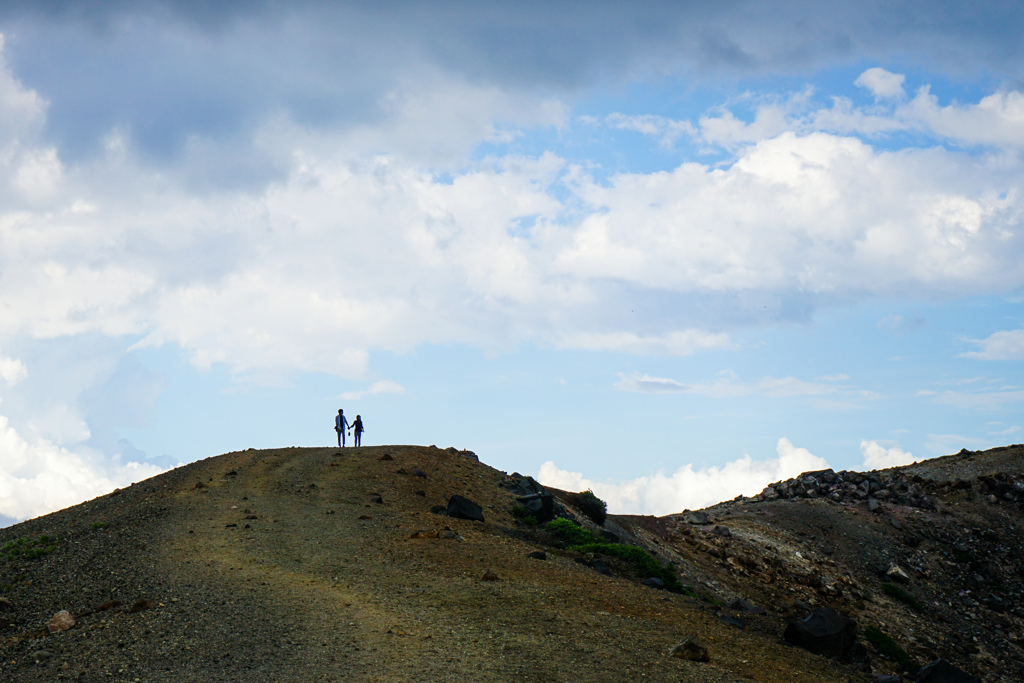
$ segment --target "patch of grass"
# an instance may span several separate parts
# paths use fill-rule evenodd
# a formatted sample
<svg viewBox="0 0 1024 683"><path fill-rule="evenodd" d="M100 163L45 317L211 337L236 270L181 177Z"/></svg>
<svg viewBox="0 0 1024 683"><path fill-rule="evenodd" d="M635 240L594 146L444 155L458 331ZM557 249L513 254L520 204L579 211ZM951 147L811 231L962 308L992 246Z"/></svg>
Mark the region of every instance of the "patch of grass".
<svg viewBox="0 0 1024 683"><path fill-rule="evenodd" d="M524 524L531 526L536 526L538 522L535 516L529 513L527 509L519 504L513 507L512 512L513 516Z"/></svg>
<svg viewBox="0 0 1024 683"><path fill-rule="evenodd" d="M602 542L593 533L568 520L559 518L551 521L546 524L544 528L557 538L570 547L585 544Z"/></svg>
<svg viewBox="0 0 1024 683"><path fill-rule="evenodd" d="M886 582L881 587L883 592L898 601L902 602L916 611L923 613L924 609L923 605L910 593L894 584Z"/></svg>
<svg viewBox="0 0 1024 683"><path fill-rule="evenodd" d="M33 560L46 555L56 550L57 538L53 536L42 535L32 540L21 538L9 542L0 548L0 555L8 560L21 559Z"/></svg>
<svg viewBox="0 0 1024 683"><path fill-rule="evenodd" d="M662 580L668 589L681 592L683 587L679 582L675 572L671 569L662 565L646 551L641 548L627 545L601 542L570 546L570 549L579 552L600 554L619 558L631 564L643 578L656 577Z"/></svg>
<svg viewBox="0 0 1024 683"><path fill-rule="evenodd" d="M91 523L91 529L94 530L99 530L103 529L108 525L104 522L95 522Z"/></svg>
<svg viewBox="0 0 1024 683"><path fill-rule="evenodd" d="M693 589L681 585L675 573L671 568L662 565L646 551L638 547L622 544L606 542L587 530L568 520L556 519L546 524L545 529L564 542L569 550L582 553L591 553L620 558L632 566L634 572L643 578L656 577L662 580L667 588L673 591L696 595Z"/></svg>
<svg viewBox="0 0 1024 683"><path fill-rule="evenodd" d="M921 666L900 646L891 638L873 626L868 626L864 632L864 638L884 657L899 664L904 670L915 676Z"/></svg>

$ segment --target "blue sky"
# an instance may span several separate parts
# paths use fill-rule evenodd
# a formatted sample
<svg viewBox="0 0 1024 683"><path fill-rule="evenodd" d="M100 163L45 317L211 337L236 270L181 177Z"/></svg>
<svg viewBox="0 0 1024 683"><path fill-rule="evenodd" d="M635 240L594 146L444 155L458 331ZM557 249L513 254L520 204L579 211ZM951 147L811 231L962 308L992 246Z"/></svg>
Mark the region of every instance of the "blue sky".
<svg viewBox="0 0 1024 683"><path fill-rule="evenodd" d="M473 449L487 463L565 488L593 488L616 512L665 513L711 504L812 468L867 469L1017 442L1024 419L1024 83L1021 9L1014 3L863 3L835 9L812 3L451 3L11 2L0 10L0 522L8 523L71 505L182 463L241 448L330 445L335 410L365 417L367 443L412 443Z"/></svg>

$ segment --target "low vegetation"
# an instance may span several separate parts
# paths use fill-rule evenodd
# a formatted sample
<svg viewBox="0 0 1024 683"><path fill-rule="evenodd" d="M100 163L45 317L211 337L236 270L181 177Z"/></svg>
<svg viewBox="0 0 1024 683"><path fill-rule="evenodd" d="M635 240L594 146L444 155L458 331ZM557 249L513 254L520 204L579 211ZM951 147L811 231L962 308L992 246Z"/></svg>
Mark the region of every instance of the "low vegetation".
<svg viewBox="0 0 1024 683"><path fill-rule="evenodd" d="M674 571L660 563L646 551L638 547L615 543L610 543L596 536L591 532L566 519L556 519L546 524L544 528L557 538L565 543L568 549L575 552L599 554L608 557L613 557L623 560L635 574L644 578L655 577L661 580L669 590L683 591L684 587L680 584Z"/></svg>
<svg viewBox="0 0 1024 683"><path fill-rule="evenodd" d="M864 632L864 638L884 657L900 665L904 671L916 676L920 666L908 653L891 638L874 626L868 626Z"/></svg>
<svg viewBox="0 0 1024 683"><path fill-rule="evenodd" d="M20 538L9 542L0 548L0 557L6 560L24 559L31 560L47 555L56 549L57 538L53 536L43 535L33 539Z"/></svg>
<svg viewBox="0 0 1024 683"><path fill-rule="evenodd" d="M924 607L912 594L892 583L882 583L881 589L884 593L892 598L905 604L917 612L924 612Z"/></svg>

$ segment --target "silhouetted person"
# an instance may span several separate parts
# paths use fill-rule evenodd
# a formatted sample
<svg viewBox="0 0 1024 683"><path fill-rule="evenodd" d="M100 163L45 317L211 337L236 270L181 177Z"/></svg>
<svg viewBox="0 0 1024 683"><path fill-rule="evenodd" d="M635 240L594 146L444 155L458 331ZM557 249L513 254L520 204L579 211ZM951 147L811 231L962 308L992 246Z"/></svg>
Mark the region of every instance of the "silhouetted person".
<svg viewBox="0 0 1024 683"><path fill-rule="evenodd" d="M357 447L361 445L361 435L364 429L360 414L359 416L358 414L351 426L354 433L354 446Z"/></svg>
<svg viewBox="0 0 1024 683"><path fill-rule="evenodd" d="M345 444L346 429L351 428L343 412L343 409L339 409L338 414L335 419L335 427L338 437L338 442L339 448L343 448ZM356 438L356 445L358 445L358 435Z"/></svg>

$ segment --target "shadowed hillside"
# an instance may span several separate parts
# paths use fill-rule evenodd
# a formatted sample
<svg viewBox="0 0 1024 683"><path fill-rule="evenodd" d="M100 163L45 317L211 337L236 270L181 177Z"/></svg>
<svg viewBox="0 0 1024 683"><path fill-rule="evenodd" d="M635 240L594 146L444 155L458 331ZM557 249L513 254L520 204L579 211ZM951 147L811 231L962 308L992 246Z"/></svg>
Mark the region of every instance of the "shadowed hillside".
<svg viewBox="0 0 1024 683"><path fill-rule="evenodd" d="M528 508L544 498L529 479L495 471L468 452L409 446L286 449L232 453L200 461L75 507L0 530L0 680L157 681L580 681L868 681L909 672L938 658L987 681L1021 681L1021 520L1022 447L952 456L872 475L820 472L774 485L758 496L660 518L611 515L599 527L580 510L580 497L557 491L552 511L564 520L548 527ZM787 643L787 625L822 607L833 608L857 622L852 652L830 658ZM446 515L453 494L478 504L483 522ZM706 649L706 661L692 661L669 652L688 637ZM68 612L67 631L46 625L60 611Z"/></svg>

